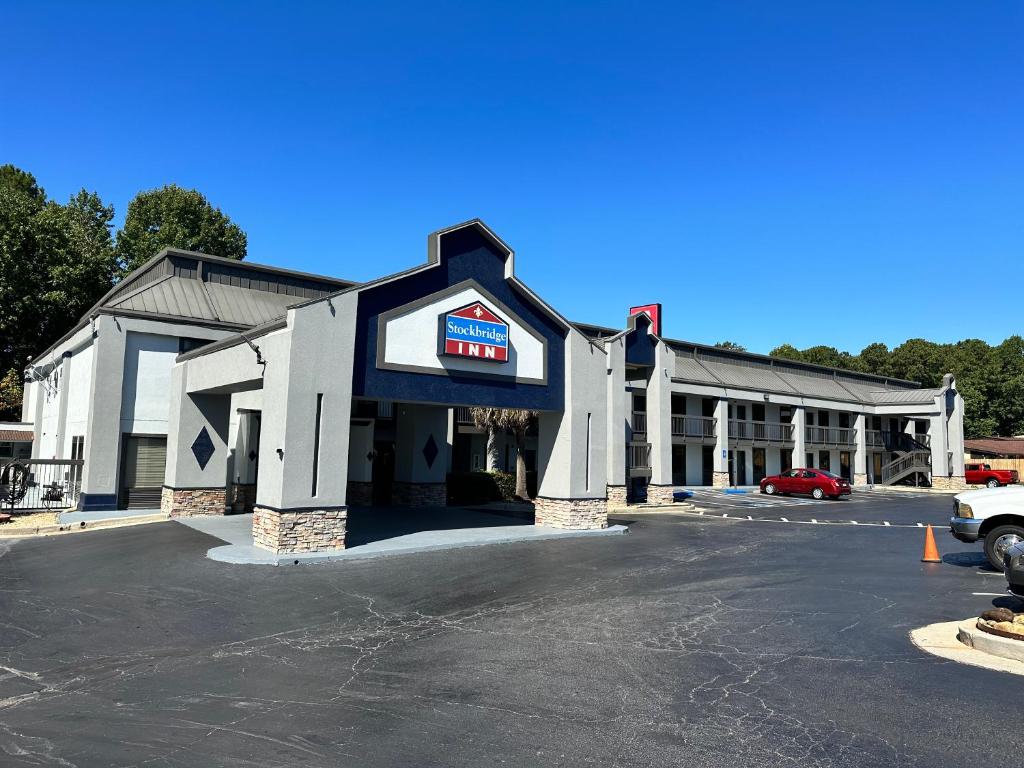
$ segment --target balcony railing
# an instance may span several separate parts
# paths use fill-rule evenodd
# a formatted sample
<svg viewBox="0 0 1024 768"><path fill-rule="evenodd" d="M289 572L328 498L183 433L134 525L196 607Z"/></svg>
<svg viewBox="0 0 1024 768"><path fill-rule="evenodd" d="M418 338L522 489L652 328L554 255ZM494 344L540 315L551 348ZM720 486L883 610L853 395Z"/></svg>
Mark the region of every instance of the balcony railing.
<svg viewBox="0 0 1024 768"><path fill-rule="evenodd" d="M474 424L474 421L472 417L471 408L467 407L455 407L455 419L457 424Z"/></svg>
<svg viewBox="0 0 1024 768"><path fill-rule="evenodd" d="M856 443L856 430L851 428L810 426L806 426L806 442L810 444L821 445L854 446Z"/></svg>
<svg viewBox="0 0 1024 768"><path fill-rule="evenodd" d="M792 424L778 422L756 421L729 421L729 440L763 443L785 443L794 441L794 428Z"/></svg>
<svg viewBox="0 0 1024 768"><path fill-rule="evenodd" d="M651 466L651 444L646 442L631 442L627 444L627 457L628 465L627 469L632 470L650 470Z"/></svg>
<svg viewBox="0 0 1024 768"><path fill-rule="evenodd" d="M916 433L911 436L905 433L880 430L866 430L865 437L867 448L877 448L896 451L905 451L916 450L921 446L930 447L930 435L926 433Z"/></svg>
<svg viewBox="0 0 1024 768"><path fill-rule="evenodd" d="M708 438L712 439L716 437L716 425L717 419L713 417L694 416L672 415L671 420L672 435L700 439Z"/></svg>
<svg viewBox="0 0 1024 768"><path fill-rule="evenodd" d="M638 412L634 411L632 414L632 419L631 423L633 432L646 434L647 430L647 416L645 412Z"/></svg>

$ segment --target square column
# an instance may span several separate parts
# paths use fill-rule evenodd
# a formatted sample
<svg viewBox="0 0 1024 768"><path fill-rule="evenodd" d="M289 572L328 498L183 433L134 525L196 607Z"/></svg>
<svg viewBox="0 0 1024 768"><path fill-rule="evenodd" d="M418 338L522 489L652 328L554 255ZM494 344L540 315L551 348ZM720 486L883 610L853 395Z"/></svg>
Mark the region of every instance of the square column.
<svg viewBox="0 0 1024 768"><path fill-rule="evenodd" d="M792 422L794 427L794 452L792 464L793 467L803 467L806 460L806 413L805 406L794 406Z"/></svg>
<svg viewBox="0 0 1024 768"><path fill-rule="evenodd" d="M607 527L607 392L606 387L602 385L607 374L607 356L603 349L592 343L577 331L571 329L566 339L565 411L540 413L538 449L539 490L535 503L535 524L557 528L594 529Z"/></svg>
<svg viewBox="0 0 1024 768"><path fill-rule="evenodd" d="M858 413L855 418L855 424L856 434L855 436L856 444L854 456L854 476L853 481L855 485L868 485L867 471L866 422L866 416L862 413Z"/></svg>
<svg viewBox="0 0 1024 768"><path fill-rule="evenodd" d="M447 443L449 428L449 408L445 406L403 404L395 405L396 413L395 475L392 497L396 506L427 507L445 506L447 502L446 489Z"/></svg>
<svg viewBox="0 0 1024 768"><path fill-rule="evenodd" d="M344 548L347 529L347 493L350 441L353 363L357 295L351 292L308 304L289 311L287 331L259 340L266 366L264 377L258 478L252 530L255 545L278 554L331 551Z"/></svg>
<svg viewBox="0 0 1024 768"><path fill-rule="evenodd" d="M718 488L725 488L729 486L728 458L728 432L729 428L728 417L728 398L719 398L715 408L716 428L716 440L712 478L712 486Z"/></svg>
<svg viewBox="0 0 1024 768"><path fill-rule="evenodd" d="M607 448L606 452L607 502L609 507L625 507L627 503L626 468L626 443L629 424L626 405L629 399L625 389L625 336L620 336L605 344L607 359L606 379L607 387Z"/></svg>
<svg viewBox="0 0 1024 768"><path fill-rule="evenodd" d="M654 364L647 386L647 428L648 440L651 444L651 462L652 474L648 486L648 504L664 505L674 503L674 486L672 480L671 388L671 376L675 369L675 355L664 342L658 341L655 347Z"/></svg>
<svg viewBox="0 0 1024 768"><path fill-rule="evenodd" d="M125 356L126 334L113 315L100 315L95 321L89 410L84 451L84 465L79 509L85 511L112 510L117 508L118 491L117 486L120 453L122 394Z"/></svg>

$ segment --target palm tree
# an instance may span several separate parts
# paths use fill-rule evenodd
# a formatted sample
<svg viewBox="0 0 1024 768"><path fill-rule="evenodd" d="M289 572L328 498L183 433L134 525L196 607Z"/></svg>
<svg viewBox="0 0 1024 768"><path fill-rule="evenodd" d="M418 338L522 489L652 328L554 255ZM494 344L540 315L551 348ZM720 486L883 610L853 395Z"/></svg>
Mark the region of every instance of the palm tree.
<svg viewBox="0 0 1024 768"><path fill-rule="evenodd" d="M517 456L516 465L516 482L515 497L524 500L529 500L526 479L525 450L526 433L530 425L537 417L537 412L532 410L473 407L471 413L475 426L487 431L487 469L492 472L497 462L496 436L497 430L510 430L514 435Z"/></svg>

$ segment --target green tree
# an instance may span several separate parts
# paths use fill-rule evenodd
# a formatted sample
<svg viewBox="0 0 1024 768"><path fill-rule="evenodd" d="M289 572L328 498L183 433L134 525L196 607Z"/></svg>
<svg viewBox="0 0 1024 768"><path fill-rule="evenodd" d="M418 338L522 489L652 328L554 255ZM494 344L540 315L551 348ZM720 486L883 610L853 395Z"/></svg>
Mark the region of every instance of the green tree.
<svg viewBox="0 0 1024 768"><path fill-rule="evenodd" d="M213 207L201 193L172 184L158 189L140 192L128 205L124 227L117 233L116 250L123 275L144 264L164 247L180 248L233 259L244 259L247 249L246 233L218 208Z"/></svg>
<svg viewBox="0 0 1024 768"><path fill-rule="evenodd" d="M877 375L889 375L890 359L890 352L887 346L883 343L872 343L863 348L855 360L857 367L860 371Z"/></svg>
<svg viewBox="0 0 1024 768"><path fill-rule="evenodd" d="M475 425L479 428L487 431L489 447L493 444L493 434L499 431L511 431L514 437L516 446L516 482L515 497L524 500L529 500L526 478L525 450L526 446L526 435L529 428L536 420L538 413L530 410L473 407L471 412Z"/></svg>
<svg viewBox="0 0 1024 768"><path fill-rule="evenodd" d="M731 341L728 340L715 343L714 346L717 348L741 352L745 352L747 351L746 347Z"/></svg>
<svg viewBox="0 0 1024 768"><path fill-rule="evenodd" d="M784 344L769 351L769 356L798 361L805 361L802 352L790 344Z"/></svg>
<svg viewBox="0 0 1024 768"><path fill-rule="evenodd" d="M116 264L110 228L113 210L103 204L96 194L83 191L72 197L66 205L47 200L30 174L13 169L0 173L0 370L3 374L0 399L0 418L15 418L19 415L21 375L31 356L50 346L65 333L84 312L110 288Z"/></svg>
<svg viewBox="0 0 1024 768"><path fill-rule="evenodd" d="M830 346L818 345L802 350L801 355L804 362L831 367L849 369L853 368L853 360L851 355L846 352L841 352L835 348Z"/></svg>
<svg viewBox="0 0 1024 768"><path fill-rule="evenodd" d="M32 174L10 164L0 165L0 186L20 192L41 205L46 199L45 191L40 187Z"/></svg>

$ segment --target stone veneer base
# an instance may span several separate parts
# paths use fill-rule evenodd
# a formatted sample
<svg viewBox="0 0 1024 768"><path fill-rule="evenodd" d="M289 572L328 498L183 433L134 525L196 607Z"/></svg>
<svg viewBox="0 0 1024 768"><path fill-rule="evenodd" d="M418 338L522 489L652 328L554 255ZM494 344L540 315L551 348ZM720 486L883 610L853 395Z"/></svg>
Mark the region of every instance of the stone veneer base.
<svg viewBox="0 0 1024 768"><path fill-rule="evenodd" d="M853 479L853 484L857 486L865 486L869 484L868 478L867 474L863 473L855 473Z"/></svg>
<svg viewBox="0 0 1024 768"><path fill-rule="evenodd" d="M326 552L344 549L347 523L347 508L338 508L322 510L311 509L278 511L258 506L254 509L252 524L253 539L255 546L278 554Z"/></svg>
<svg viewBox="0 0 1024 768"><path fill-rule="evenodd" d="M939 490L967 490L967 485L964 476L954 476L950 477L932 476L932 488Z"/></svg>
<svg viewBox="0 0 1024 768"><path fill-rule="evenodd" d="M626 485L606 485L607 503L608 508L625 508L628 504L628 493Z"/></svg>
<svg viewBox="0 0 1024 768"><path fill-rule="evenodd" d="M647 504L652 505L669 505L674 503L674 486L668 485L660 485L648 484L647 489Z"/></svg>
<svg viewBox="0 0 1024 768"><path fill-rule="evenodd" d="M581 530L600 529L607 528L608 505L606 499L600 498L558 499L539 496L534 499L535 525L556 528Z"/></svg>
<svg viewBox="0 0 1024 768"><path fill-rule="evenodd" d="M373 500L373 483L368 481L348 481L347 485L346 500L348 506L354 506L365 507L372 506Z"/></svg>
<svg viewBox="0 0 1024 768"><path fill-rule="evenodd" d="M394 481L392 488L392 503L397 506L419 507L428 506L445 506L447 502L447 491L446 482L426 483L418 483L399 481Z"/></svg>
<svg viewBox="0 0 1024 768"><path fill-rule="evenodd" d="M729 487L729 472L712 472L712 487L717 488L725 488Z"/></svg>
<svg viewBox="0 0 1024 768"><path fill-rule="evenodd" d="M161 492L161 512L171 517L225 515L228 511L228 493L226 488L208 488L176 489L164 485Z"/></svg>

